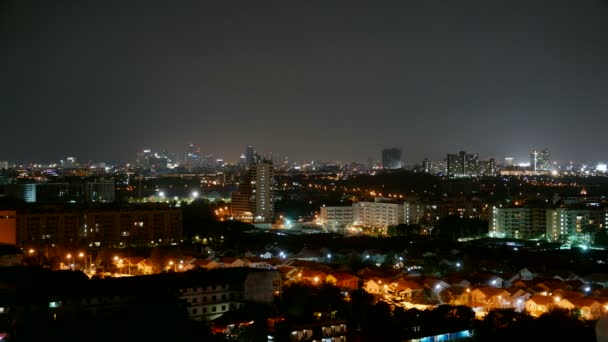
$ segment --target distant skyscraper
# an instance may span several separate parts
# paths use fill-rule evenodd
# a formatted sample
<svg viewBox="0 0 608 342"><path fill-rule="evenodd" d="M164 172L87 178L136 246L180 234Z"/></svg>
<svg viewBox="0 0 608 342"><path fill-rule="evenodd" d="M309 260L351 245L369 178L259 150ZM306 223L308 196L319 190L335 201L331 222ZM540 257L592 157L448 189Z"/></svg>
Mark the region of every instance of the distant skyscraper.
<svg viewBox="0 0 608 342"><path fill-rule="evenodd" d="M391 148L387 149L382 149L382 167L385 169L398 169L402 168L401 154L401 150L398 148Z"/></svg>
<svg viewBox="0 0 608 342"><path fill-rule="evenodd" d="M464 151L461 151L457 154L447 154L447 172L449 177L468 177L477 176L479 173L479 162L477 154L468 154Z"/></svg>
<svg viewBox="0 0 608 342"><path fill-rule="evenodd" d="M200 148L196 146L193 144L189 144L186 148L184 159L184 163L186 167L199 167L202 161L200 152Z"/></svg>
<svg viewBox="0 0 608 342"><path fill-rule="evenodd" d="M273 175L274 171L272 163L266 162L260 162L249 165L248 170L240 181L236 192L232 194L232 214L234 218L243 221L268 222L274 217L274 208L272 187L273 185Z"/></svg>
<svg viewBox="0 0 608 342"><path fill-rule="evenodd" d="M247 165L251 165L251 164L255 163L255 157L256 153L254 149L250 144L249 146L247 146L245 153L245 161Z"/></svg>
<svg viewBox="0 0 608 342"><path fill-rule="evenodd" d="M547 149L543 149L542 151L532 150L530 153L530 166L533 171L549 171L550 167L550 151Z"/></svg>
<svg viewBox="0 0 608 342"><path fill-rule="evenodd" d="M504 160L504 162L505 166L509 167L514 165L514 158L510 157L506 157Z"/></svg>
<svg viewBox="0 0 608 342"><path fill-rule="evenodd" d="M8 161L0 161L0 169L8 169Z"/></svg>

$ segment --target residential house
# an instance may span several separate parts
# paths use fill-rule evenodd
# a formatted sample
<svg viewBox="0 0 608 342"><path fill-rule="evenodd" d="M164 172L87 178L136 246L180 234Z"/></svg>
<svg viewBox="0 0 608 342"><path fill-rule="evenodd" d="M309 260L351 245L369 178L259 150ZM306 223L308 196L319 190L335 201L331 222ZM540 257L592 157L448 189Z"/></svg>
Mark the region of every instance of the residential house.
<svg viewBox="0 0 608 342"><path fill-rule="evenodd" d="M398 280L393 282L389 284L388 291L397 298L404 300L409 300L420 297L423 292L423 287L418 284L417 283L403 278L399 278Z"/></svg>
<svg viewBox="0 0 608 342"><path fill-rule="evenodd" d="M555 300L553 297L549 296L534 295L528 299L525 303L525 308L528 313L533 316L537 317L547 312L555 306Z"/></svg>
<svg viewBox="0 0 608 342"><path fill-rule="evenodd" d="M298 253L291 256L290 259L302 260L307 261L322 262L320 261L325 260L326 254L321 253L321 251L317 250L311 250L304 248Z"/></svg>
<svg viewBox="0 0 608 342"><path fill-rule="evenodd" d="M220 268L230 268L245 267L247 266L245 261L241 259L232 257L222 257L216 262L218 263Z"/></svg>
<svg viewBox="0 0 608 342"><path fill-rule="evenodd" d="M220 264L218 262L211 260L204 260L198 259L193 263L195 267L207 269L208 270L220 268Z"/></svg>
<svg viewBox="0 0 608 342"><path fill-rule="evenodd" d="M275 267L269 263L267 259L263 259L258 257L247 257L242 259L245 263L247 267L253 268L264 269L274 269Z"/></svg>
<svg viewBox="0 0 608 342"><path fill-rule="evenodd" d="M591 298L583 298L579 297L577 298L567 298L557 301L557 307L564 309L573 310L580 310L581 317L585 319L591 320L598 319L602 313L602 307L600 303L596 300Z"/></svg>
<svg viewBox="0 0 608 342"><path fill-rule="evenodd" d="M134 265L137 267L137 273L145 275L149 275L154 273L153 267L149 260L147 259L143 259L139 261Z"/></svg>
<svg viewBox="0 0 608 342"><path fill-rule="evenodd" d="M598 285L604 288L608 288L608 274L600 273L593 273L584 277L584 281L585 281L592 284Z"/></svg>
<svg viewBox="0 0 608 342"><path fill-rule="evenodd" d="M519 274L519 278L525 281L534 279L536 276L536 274L531 271L527 268L521 268L517 273Z"/></svg>
<svg viewBox="0 0 608 342"><path fill-rule="evenodd" d="M500 276L504 279L503 285L505 288L512 287L514 282L515 282L520 279L520 277L519 273L504 273Z"/></svg>
<svg viewBox="0 0 608 342"><path fill-rule="evenodd" d="M356 276L346 272L336 272L328 275L326 279L326 282L330 283L342 289L347 290L355 290L359 288L360 279Z"/></svg>
<svg viewBox="0 0 608 342"><path fill-rule="evenodd" d="M512 308L513 306L511 302L511 293L503 289L491 287L480 287L470 291L470 306L474 308L481 308L485 311L489 311L493 309L500 308Z"/></svg>
<svg viewBox="0 0 608 342"><path fill-rule="evenodd" d="M429 292L438 294L439 293L443 290L450 287L450 284L449 284L444 281L440 279L434 278L430 278L430 277L422 280L422 287L428 290Z"/></svg>
<svg viewBox="0 0 608 342"><path fill-rule="evenodd" d="M522 289L514 287L504 289L510 293L510 297L511 305L516 311L521 312L525 310L525 303L532 295L528 292Z"/></svg>
<svg viewBox="0 0 608 342"><path fill-rule="evenodd" d="M364 282L364 287L365 291L366 291L373 294L380 294L384 295L384 294L388 293L388 287L391 282L389 279L375 278L376 279L371 279Z"/></svg>
<svg viewBox="0 0 608 342"><path fill-rule="evenodd" d="M461 275L459 274L450 274L443 277L443 280L450 285L465 288L471 287L471 283Z"/></svg>
<svg viewBox="0 0 608 342"><path fill-rule="evenodd" d="M548 277L557 279L561 281L575 280L576 279L580 280L584 282L585 280L581 277L573 272L569 270L564 270L562 271L556 271L548 273L545 275Z"/></svg>
<svg viewBox="0 0 608 342"><path fill-rule="evenodd" d="M283 265L276 268L276 270L280 273L282 278L284 282L293 281L294 279L298 273L298 269L294 267L287 265Z"/></svg>
<svg viewBox="0 0 608 342"><path fill-rule="evenodd" d="M325 272L313 270L300 270L297 275L297 281L311 284L312 285L319 285L325 283L327 276Z"/></svg>

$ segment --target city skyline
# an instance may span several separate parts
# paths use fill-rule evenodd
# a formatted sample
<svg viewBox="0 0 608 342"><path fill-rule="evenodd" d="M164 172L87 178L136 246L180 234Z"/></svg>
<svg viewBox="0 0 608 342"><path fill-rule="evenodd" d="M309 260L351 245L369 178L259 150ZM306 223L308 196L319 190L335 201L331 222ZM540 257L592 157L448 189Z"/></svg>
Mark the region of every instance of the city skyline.
<svg viewBox="0 0 608 342"><path fill-rule="evenodd" d="M64 152L60 157L41 160L9 160L0 157L0 161L5 161L9 164L23 165L32 164L53 164L62 165L69 162L81 165L105 163L109 165L136 164L138 153L147 152L172 157L170 162L179 164L189 165L189 161L186 155L190 146L199 149L201 162L208 157L219 160L229 164L239 164L242 160L248 147L255 147L255 145L247 144L243 151L234 155L227 155L218 151L204 150L201 146L191 143L183 146L182 150L169 150L165 148L151 148L147 146L134 151L132 155L123 161L115 162L116 158L105 160L87 158ZM608 160L602 158L558 160L553 157L553 150L545 147L541 149L533 148L527 151L520 151L502 156L482 155L473 150L454 149L440 153L436 157L426 156L419 160L409 160L407 155L401 157L402 167L409 167L422 164L426 161L437 162L447 162L449 155L462 152L473 154L483 159L493 159L497 165L532 166L531 154L536 150L549 151L550 155L548 161L551 165L564 166L571 164L604 163ZM311 153L311 158L295 159L288 153L281 153L270 151L261 151L254 148L254 152L262 157L274 162L285 161L292 163L307 163L311 162L332 163L347 163L352 162L365 164L371 162L382 165L383 151L397 148L402 151L399 147L386 147L377 151L376 155L356 159L340 158L327 159L316 158Z"/></svg>
<svg viewBox="0 0 608 342"><path fill-rule="evenodd" d="M55 161L71 155L78 159L122 163L132 161L135 151L145 146L180 153L190 141L235 163L248 143L263 151L287 155L293 160L378 160L383 148L399 147L406 164L418 163L425 158L437 160L462 150L499 161L508 156L524 162L531 150L549 148L558 162L607 159L599 140L608 121L603 85L608 74L606 37L608 9L606 1L575 3L569 1L491 2L469 0L456 3L397 3L358 8L351 2L341 4L267 4L263 7L244 2L216 5L190 1L167 8L160 2L55 3L22 1L4 3L0 15L1 61L0 98L4 106L6 132L0 137L0 159L14 161Z"/></svg>

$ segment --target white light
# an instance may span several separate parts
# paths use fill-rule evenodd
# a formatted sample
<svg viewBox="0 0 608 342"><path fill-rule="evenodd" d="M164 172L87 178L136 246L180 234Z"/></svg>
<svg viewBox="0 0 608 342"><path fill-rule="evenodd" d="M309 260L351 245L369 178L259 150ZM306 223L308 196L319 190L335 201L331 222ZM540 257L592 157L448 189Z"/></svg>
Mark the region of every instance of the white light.
<svg viewBox="0 0 608 342"><path fill-rule="evenodd" d="M198 198L199 194L199 192L197 191L193 191L191 195L193 198Z"/></svg>
<svg viewBox="0 0 608 342"><path fill-rule="evenodd" d="M458 261L456 264L457 267L461 267L461 265Z"/></svg>
<svg viewBox="0 0 608 342"><path fill-rule="evenodd" d="M596 167L596 171L600 172L604 172L604 173L608 172L608 165L604 163L599 163Z"/></svg>
<svg viewBox="0 0 608 342"><path fill-rule="evenodd" d="M165 193L161 191L158 193L159 197L164 198L165 197Z"/></svg>

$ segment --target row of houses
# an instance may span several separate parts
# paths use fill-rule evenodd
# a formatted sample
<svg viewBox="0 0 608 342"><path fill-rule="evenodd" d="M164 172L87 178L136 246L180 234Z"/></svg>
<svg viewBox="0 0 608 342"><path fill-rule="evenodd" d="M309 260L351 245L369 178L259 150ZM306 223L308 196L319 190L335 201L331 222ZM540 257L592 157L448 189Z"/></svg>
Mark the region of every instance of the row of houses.
<svg viewBox="0 0 608 342"><path fill-rule="evenodd" d="M173 260L169 260L160 267L148 258L140 257L115 257L112 262L115 267L121 273L126 273L144 275L154 274L156 269L160 269L163 271L168 271L183 272L199 268L210 270L214 269L233 268L249 268L271 270L275 269L277 265L280 265L285 260L271 259L266 260L258 257L247 257L243 258L227 257L223 257L215 259L204 259L187 256Z"/></svg>
<svg viewBox="0 0 608 342"><path fill-rule="evenodd" d="M465 305L471 307L480 316L494 309L509 308L519 311L526 311L536 317L555 308L580 310L581 317L588 319L596 319L602 314L608 312L608 289L604 289L605 283L591 283L574 274L561 272L552 276L540 276L524 268L515 273L503 277L487 273L479 273L466 276L461 273L449 274L441 278L420 275L397 270L390 271L366 268L355 274L338 270L333 270L328 265L313 262L291 261L277 268L285 283L298 282L316 285L331 283L346 291L361 288L380 299L409 308L413 307L424 308L430 303L435 304Z"/></svg>

